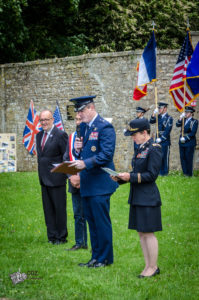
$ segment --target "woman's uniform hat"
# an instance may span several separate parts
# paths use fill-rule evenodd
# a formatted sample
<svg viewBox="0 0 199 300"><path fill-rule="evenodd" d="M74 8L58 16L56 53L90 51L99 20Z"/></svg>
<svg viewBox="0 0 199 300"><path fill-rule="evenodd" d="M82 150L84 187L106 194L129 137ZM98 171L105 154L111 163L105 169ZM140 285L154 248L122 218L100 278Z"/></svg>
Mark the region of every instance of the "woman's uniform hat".
<svg viewBox="0 0 199 300"><path fill-rule="evenodd" d="M136 107L136 112L146 113L146 109L145 109L141 107Z"/></svg>
<svg viewBox="0 0 199 300"><path fill-rule="evenodd" d="M185 108L185 112L189 112L194 113L195 111L195 109L194 108L190 106L186 106Z"/></svg>
<svg viewBox="0 0 199 300"><path fill-rule="evenodd" d="M135 119L131 121L130 122L128 128L125 130L124 135L126 136L130 136L138 132L139 132L150 129L150 125L148 120L145 118L141 118L143 119Z"/></svg>
<svg viewBox="0 0 199 300"><path fill-rule="evenodd" d="M69 101L73 102L74 106L74 111L77 112L78 112L84 109L89 103L93 103L93 99L97 96L95 95L91 95L93 96L84 96L76 98L73 98L69 100Z"/></svg>

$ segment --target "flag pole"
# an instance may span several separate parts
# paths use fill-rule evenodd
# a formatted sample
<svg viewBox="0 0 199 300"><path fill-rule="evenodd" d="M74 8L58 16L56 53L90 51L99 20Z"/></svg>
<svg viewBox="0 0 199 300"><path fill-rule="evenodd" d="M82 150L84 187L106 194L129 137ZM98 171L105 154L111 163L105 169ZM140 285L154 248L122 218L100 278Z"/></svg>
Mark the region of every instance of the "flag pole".
<svg viewBox="0 0 199 300"><path fill-rule="evenodd" d="M157 90L157 86L155 81L155 107L158 108L157 102L158 104ZM159 137L158 122L158 114L156 114L156 133L158 139Z"/></svg>
<svg viewBox="0 0 199 300"><path fill-rule="evenodd" d="M183 106L183 114L185 111L185 105L186 91L186 78L185 76L184 85L184 91ZM184 137L184 118L183 116L182 123L182 137ZM189 30L189 26L190 26L189 22L189 18L187 18L187 32Z"/></svg>
<svg viewBox="0 0 199 300"><path fill-rule="evenodd" d="M184 92L183 107L183 114L185 111L185 104L186 90L186 78L184 81ZM182 123L182 137L184 137L184 118L183 116Z"/></svg>
<svg viewBox="0 0 199 300"><path fill-rule="evenodd" d="M56 100L57 105L59 110L60 115L63 127L64 132L65 131L64 126L64 125L61 113L59 106L58 100Z"/></svg>
<svg viewBox="0 0 199 300"><path fill-rule="evenodd" d="M155 80L154 84L155 98L155 106L157 110L158 107L158 102L157 89L157 85ZM158 139L159 137L158 122L158 114L156 114L156 135ZM155 31L155 25L156 25L154 21L152 21L153 31Z"/></svg>

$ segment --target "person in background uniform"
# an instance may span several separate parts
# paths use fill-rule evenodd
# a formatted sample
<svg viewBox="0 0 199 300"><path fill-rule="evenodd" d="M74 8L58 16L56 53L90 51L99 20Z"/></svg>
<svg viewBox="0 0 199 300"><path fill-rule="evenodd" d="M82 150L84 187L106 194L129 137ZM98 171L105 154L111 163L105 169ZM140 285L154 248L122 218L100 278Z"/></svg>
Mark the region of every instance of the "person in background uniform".
<svg viewBox="0 0 199 300"><path fill-rule="evenodd" d="M147 110L141 107L136 107L136 117L137 115L136 119L141 119L145 116L144 115L148 110L147 108ZM136 151L139 146L139 145L134 142L134 153Z"/></svg>
<svg viewBox="0 0 199 300"><path fill-rule="evenodd" d="M59 129L53 124L54 120L52 112L49 110L45 110L40 113L40 122L43 130L39 132L36 136L37 153L38 163L38 170L39 178L41 186L43 206L45 218L45 222L47 227L47 234L49 243L54 244L61 244L66 242L66 238L68 234L67 229L66 200L66 180L67 176L65 174L57 173L51 173L50 171L54 168L53 164L57 164L62 162L64 153L65 153L68 139L67 133Z"/></svg>
<svg viewBox="0 0 199 300"><path fill-rule="evenodd" d="M163 175L168 175L169 171L169 165L170 147L171 143L170 138L170 134L172 129L173 123L173 119L167 112L167 108L168 104L163 102L159 102L158 105L158 109L155 109L150 119L150 123L152 124L156 123L156 115L159 111L158 118L158 138L156 133L156 143L160 144L162 148L163 156L162 163L160 171L160 175L165 176Z"/></svg>
<svg viewBox="0 0 199 300"><path fill-rule="evenodd" d="M113 157L115 149L116 136L112 124L105 120L97 113L93 100L97 96L85 96L69 100L75 104L75 110L82 121L80 125L81 131L81 138L76 138L74 146L75 149L74 154L78 159L72 165L80 170L80 191L83 202L83 206L85 217L88 222L89 227L92 251L91 259L86 263L80 263L79 266L93 268L105 267L113 263L112 225L109 213L110 209L110 198L118 186L118 183L112 181L108 173L104 172L100 167L106 167L114 169Z"/></svg>
<svg viewBox="0 0 199 300"><path fill-rule="evenodd" d="M83 208L83 203L80 192L80 177L78 173L77 175L73 175L69 176L69 187L68 191L72 194L72 200L73 208L75 223L75 245L71 248L65 250L74 251L81 249L88 249L87 242L87 230L86 221L84 217ZM77 135L80 128L81 119L80 116L76 115L75 119L76 127L76 131L72 133L69 137L69 141L67 146L67 150L65 154L63 159L69 161L73 161L76 159L73 154L74 145L75 139Z"/></svg>
<svg viewBox="0 0 199 300"><path fill-rule="evenodd" d="M176 124L177 127L181 127L181 133L179 141L179 145L180 157L183 174L186 176L192 176L193 174L193 162L194 154L196 143L196 135L198 127L198 121L192 117L195 111L195 109L190 106L186 106L188 107L185 107L185 113L181 114L179 119ZM185 118L184 121L184 133L182 137L182 119Z"/></svg>
<svg viewBox="0 0 199 300"><path fill-rule="evenodd" d="M140 145L133 157L132 162L132 171L129 173L121 173L116 177L112 177L112 179L121 183L130 182L130 192L128 201L130 205L129 220L129 229L137 230L139 237L145 261L145 267L139 276L138 274L138 278L151 277L161 273L157 265L158 253L158 241L154 234L154 232L162 230L161 214L161 200L159 191L155 181L157 178L160 170L162 159L162 153L160 144L154 143L152 138L150 138L150 125L147 119L143 118L144 119L136 119L131 121L128 128L123 135L127 136L131 136L133 140Z"/></svg>
<svg viewBox="0 0 199 300"><path fill-rule="evenodd" d="M147 111L147 110L141 107L136 107L136 117L137 115L136 119L141 119L145 116L144 115Z"/></svg>

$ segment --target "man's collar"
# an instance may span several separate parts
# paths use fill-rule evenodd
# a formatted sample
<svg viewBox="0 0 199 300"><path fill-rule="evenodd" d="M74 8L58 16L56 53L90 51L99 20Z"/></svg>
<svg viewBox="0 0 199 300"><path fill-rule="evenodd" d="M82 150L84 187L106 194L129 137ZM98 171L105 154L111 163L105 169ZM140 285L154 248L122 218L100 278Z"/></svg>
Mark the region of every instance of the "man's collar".
<svg viewBox="0 0 199 300"><path fill-rule="evenodd" d="M97 117L98 115L98 113L96 113L96 114L92 120L88 123L87 123L90 128L91 126Z"/></svg>
<svg viewBox="0 0 199 300"><path fill-rule="evenodd" d="M50 130L46 131L43 132L46 132L49 136L52 131L55 125L53 124Z"/></svg>
<svg viewBox="0 0 199 300"><path fill-rule="evenodd" d="M187 119L186 118L186 122L187 122L192 119L192 116Z"/></svg>
<svg viewBox="0 0 199 300"><path fill-rule="evenodd" d="M166 112L160 116L162 116L162 118L168 113Z"/></svg>

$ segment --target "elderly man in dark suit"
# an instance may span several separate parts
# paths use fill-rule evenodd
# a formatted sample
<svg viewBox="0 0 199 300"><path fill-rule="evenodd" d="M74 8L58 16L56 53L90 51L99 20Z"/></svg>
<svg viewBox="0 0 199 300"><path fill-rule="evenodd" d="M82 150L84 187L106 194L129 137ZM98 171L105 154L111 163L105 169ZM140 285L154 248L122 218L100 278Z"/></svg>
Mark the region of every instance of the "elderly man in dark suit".
<svg viewBox="0 0 199 300"><path fill-rule="evenodd" d="M92 255L90 260L86 263L79 264L79 266L85 266L91 268L95 268L104 267L113 263L112 227L109 213L110 209L110 198L112 194L118 186L117 182L112 181L108 173L104 172L100 167L107 167L111 169L114 169L113 157L115 149L115 144L116 136L113 126L99 115L96 111L93 99L96 96L87 96L76 98L69 100L75 103L75 109L77 113L81 118L81 138L76 138L74 147L75 149L74 153L78 159L72 164L81 171L80 174L80 190L83 202L84 213L89 225L90 236L92 249Z"/></svg>
<svg viewBox="0 0 199 300"><path fill-rule="evenodd" d="M37 148L38 166L38 170L39 178L41 186L43 206L45 218L47 229L47 234L49 243L54 244L60 244L66 242L66 238L68 234L67 230L66 201L66 175L59 173L52 173L50 172L53 167L53 164L57 164L63 162L63 156L66 150L68 138L67 134L59 129L53 124L54 120L52 112L49 110L45 110L40 113L40 122L43 130L37 134L36 139Z"/></svg>

